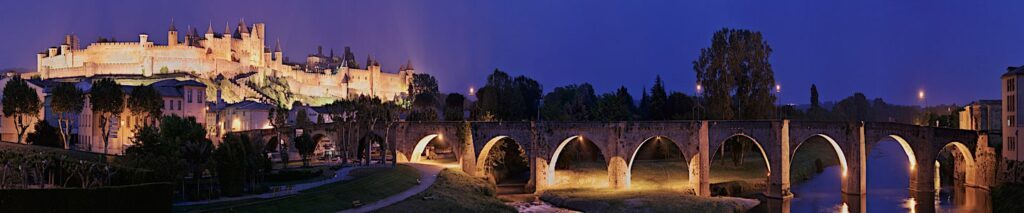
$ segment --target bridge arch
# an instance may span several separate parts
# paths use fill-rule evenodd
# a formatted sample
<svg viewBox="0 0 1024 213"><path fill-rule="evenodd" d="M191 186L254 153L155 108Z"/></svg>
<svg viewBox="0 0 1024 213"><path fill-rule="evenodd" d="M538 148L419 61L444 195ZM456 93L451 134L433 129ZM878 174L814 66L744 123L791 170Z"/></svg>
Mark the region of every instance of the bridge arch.
<svg viewBox="0 0 1024 213"><path fill-rule="evenodd" d="M792 161L795 157L801 146L809 140L816 137L820 137L824 139L830 144L838 158L841 169L842 176L845 177L848 175L849 167L846 157L845 153L836 141L831 137L827 135L823 134L815 134L802 139L799 142L791 155L789 164L791 165L790 168L792 168Z"/></svg>
<svg viewBox="0 0 1024 213"><path fill-rule="evenodd" d="M635 148L630 156L627 166L625 174L625 186L627 189L631 187L632 183L632 174L634 162L636 161L637 155L643 147L649 143L646 143L655 140L665 140L673 147L677 150L688 170L686 174L689 176L693 167L688 164L690 164L690 160L683 151L682 147L673 140L665 136L659 135L657 136L652 136L645 139Z"/></svg>
<svg viewBox="0 0 1024 213"><path fill-rule="evenodd" d="M959 152L963 158L964 167L963 173L964 171L965 184L972 186L978 185L977 184L975 175L976 171L975 158L970 150L967 145L957 141L953 141L944 145L936 154L936 156L940 155L943 152L947 151L947 150ZM938 184L938 181L935 183Z"/></svg>
<svg viewBox="0 0 1024 213"><path fill-rule="evenodd" d="M899 135L893 134L889 134L891 135L887 135L888 138L893 140L898 143L904 152L908 159L910 169L915 169L918 162L917 154L909 142L903 137ZM874 148L872 146L872 150L867 150L867 152L864 156L868 156L872 152Z"/></svg>
<svg viewBox="0 0 1024 213"><path fill-rule="evenodd" d="M733 138L740 137L748 139L755 145L762 156L767 170L767 174L771 174L771 168L770 163L767 152L765 150L762 144L754 138L746 134L742 133L735 133L726 138L721 142L716 144L718 145L711 150L713 152L709 160L713 160L716 155L718 154L718 150L723 148L725 144L729 140Z"/></svg>
<svg viewBox="0 0 1024 213"><path fill-rule="evenodd" d="M423 137L417 142L410 156L409 161L415 163L415 162L419 162L422 160L420 159L426 147L430 142L436 138L442 137L438 134L431 134Z"/></svg>
<svg viewBox="0 0 1024 213"><path fill-rule="evenodd" d="M497 144L504 139L509 139L515 143L525 151L528 148L523 143L508 136L502 135L493 137L486 142L481 150L480 154L478 155L476 163L478 172L483 173L487 159L494 147Z"/></svg>
<svg viewBox="0 0 1024 213"><path fill-rule="evenodd" d="M550 162L547 168L546 177L548 185L554 185L556 181L555 172L557 166L558 160L565 147L570 143L576 140L578 140L582 142L586 142L584 135L574 135L562 140L554 151ZM605 148L600 146L593 142L589 142L594 145L599 149L598 151L602 156L604 158L609 158L604 151Z"/></svg>

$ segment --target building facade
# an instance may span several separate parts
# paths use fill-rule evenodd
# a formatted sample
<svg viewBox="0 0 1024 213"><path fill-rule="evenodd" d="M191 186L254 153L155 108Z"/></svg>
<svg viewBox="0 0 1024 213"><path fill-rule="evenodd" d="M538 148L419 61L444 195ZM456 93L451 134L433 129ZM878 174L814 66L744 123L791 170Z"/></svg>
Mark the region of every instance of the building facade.
<svg viewBox="0 0 1024 213"><path fill-rule="evenodd" d="M959 113L959 128L963 129L981 131L998 134L1002 132L1002 127L1001 123L1002 117L1002 100L979 100L966 105Z"/></svg>
<svg viewBox="0 0 1024 213"><path fill-rule="evenodd" d="M259 91L271 85L284 85L288 91L300 97L300 101L315 105L325 104L337 99L363 95L379 97L384 100L396 100L405 96L414 71L411 65L404 65L395 73L383 72L379 62L370 58L364 67L355 67L324 61L338 57L325 57L321 52L307 60L311 65L292 64L285 61L279 41L272 52L267 45L266 26L262 23L247 25L242 21L235 26L227 25L222 33L215 32L211 24L204 34L199 34L196 28L188 27L185 31L184 39L180 40L178 31L172 22L165 44L158 44L147 34L140 34L137 41L124 42L101 39L81 50L76 36L68 35L59 47L51 47L37 55L37 75L43 79L76 78L109 75L122 75L153 77L168 74L189 74L212 87L224 85L209 85L215 79L231 79L237 88L231 88L241 97L225 98L233 103L247 98L256 99L267 98L269 91ZM330 65L331 71L322 71ZM210 97L206 101L216 101Z"/></svg>

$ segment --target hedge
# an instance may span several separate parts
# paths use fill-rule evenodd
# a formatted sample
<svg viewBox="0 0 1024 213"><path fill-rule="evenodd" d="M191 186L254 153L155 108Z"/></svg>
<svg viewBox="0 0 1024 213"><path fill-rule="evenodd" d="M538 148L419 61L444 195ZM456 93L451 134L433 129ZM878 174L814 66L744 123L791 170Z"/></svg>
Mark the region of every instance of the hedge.
<svg viewBox="0 0 1024 213"><path fill-rule="evenodd" d="M93 188L26 189L16 189L0 190L0 212L35 212L39 213L58 212L171 212L173 192L171 183L148 183L146 184Z"/></svg>

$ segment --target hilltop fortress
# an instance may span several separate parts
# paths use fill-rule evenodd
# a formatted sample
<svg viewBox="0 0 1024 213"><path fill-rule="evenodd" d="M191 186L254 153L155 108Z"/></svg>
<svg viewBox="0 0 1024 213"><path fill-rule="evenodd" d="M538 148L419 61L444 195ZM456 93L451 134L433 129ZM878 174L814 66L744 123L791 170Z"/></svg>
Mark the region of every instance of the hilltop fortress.
<svg viewBox="0 0 1024 213"><path fill-rule="evenodd" d="M110 76L125 84L140 84L170 78L196 80L208 85L207 94L218 94L206 97L207 101L216 101L219 96L229 103L250 99L290 104L293 100L313 105L322 105L336 100L360 95L377 96L384 100L398 100L405 97L414 72L411 63L404 65L395 73L383 72L379 62L369 56L364 66L358 66L347 48L345 56L326 56L320 51L307 57L305 65L286 62L278 42L272 51L266 46L267 40L265 23L247 25L241 20L233 29L228 24L221 33L214 32L212 24L200 35L195 28L187 27L182 41L173 21L167 33L168 39L165 44L157 44L146 34L140 34L137 41L124 42L101 39L81 50L76 35L67 35L60 47L51 47L37 55L37 76L42 79L63 80Z"/></svg>

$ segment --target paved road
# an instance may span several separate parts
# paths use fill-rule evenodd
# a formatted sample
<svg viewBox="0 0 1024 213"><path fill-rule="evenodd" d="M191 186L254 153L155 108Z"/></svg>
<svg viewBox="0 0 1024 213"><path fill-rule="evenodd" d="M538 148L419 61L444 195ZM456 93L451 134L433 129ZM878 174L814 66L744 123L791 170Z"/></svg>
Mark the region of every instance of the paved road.
<svg viewBox="0 0 1024 213"><path fill-rule="evenodd" d="M381 208L395 204L408 198L425 190L435 182L439 173L443 168L442 166L431 164L409 163L405 164L413 167L420 171L421 177L419 185L413 187L407 190L378 201L357 208L340 211L343 213L358 213L374 211Z"/></svg>

